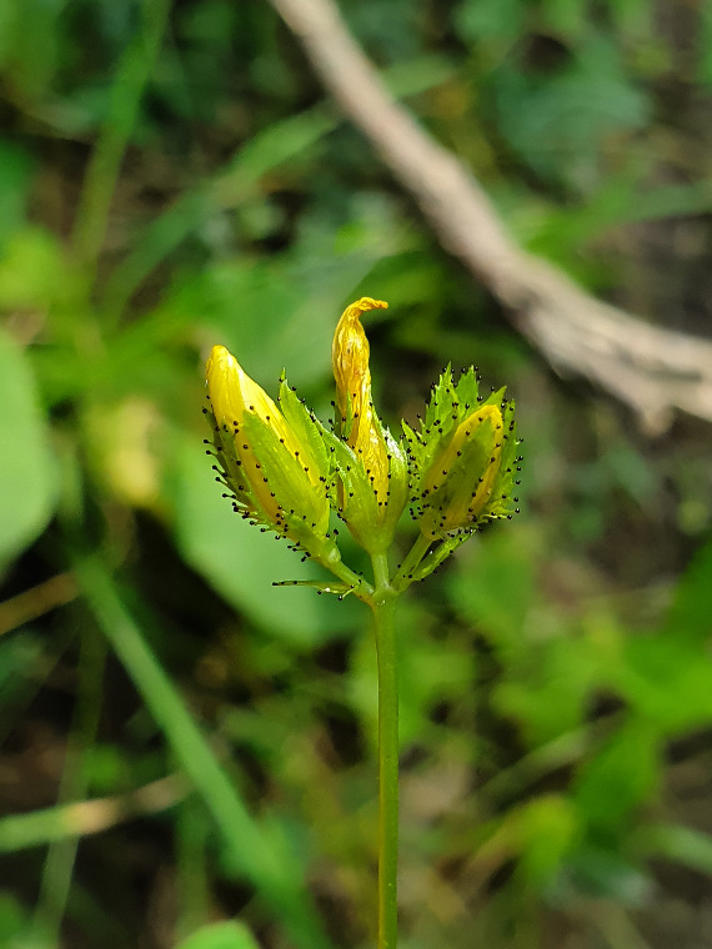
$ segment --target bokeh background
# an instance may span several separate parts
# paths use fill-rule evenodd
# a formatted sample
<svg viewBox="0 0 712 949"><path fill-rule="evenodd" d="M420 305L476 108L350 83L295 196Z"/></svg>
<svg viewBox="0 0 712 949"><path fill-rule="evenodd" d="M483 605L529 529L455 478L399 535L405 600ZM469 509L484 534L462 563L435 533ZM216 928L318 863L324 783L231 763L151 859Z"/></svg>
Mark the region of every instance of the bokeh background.
<svg viewBox="0 0 712 949"><path fill-rule="evenodd" d="M401 609L403 949L701 949L712 946L712 444L709 423L679 414L667 430L650 437L615 398L576 377L561 378L510 326L499 306L445 250L369 146L329 102L291 33L268 3L251 0L5 0L0 5L0 739L0 945L15 949L166 949L328 949L373 946L376 838L375 657L366 609L299 589L272 589L271 581L319 574L229 512L204 452L202 363L211 344L221 341L273 395L281 368L324 418L330 411L329 339L342 308L363 293L388 300L391 308L368 315L375 397L387 422L415 416L441 366L477 363L486 382L510 387L525 438L521 515L474 538L437 575L411 591ZM557 263L592 292L663 326L709 337L712 293L712 8L702 0L340 0L341 11L394 94L477 175L520 245ZM359 553L344 540L345 558L358 565Z"/></svg>

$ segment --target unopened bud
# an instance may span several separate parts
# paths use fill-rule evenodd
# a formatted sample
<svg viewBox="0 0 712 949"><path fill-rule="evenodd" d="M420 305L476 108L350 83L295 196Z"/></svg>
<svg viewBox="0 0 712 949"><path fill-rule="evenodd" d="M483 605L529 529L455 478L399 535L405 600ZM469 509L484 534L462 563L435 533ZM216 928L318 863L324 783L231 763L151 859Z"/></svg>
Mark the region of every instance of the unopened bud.
<svg viewBox="0 0 712 949"><path fill-rule="evenodd" d="M470 369L454 387L449 367L438 382L419 432L405 426L411 464L411 514L418 521L423 535L434 539L462 531L470 532L489 520L511 516L515 511L512 498L517 440L514 419L514 402L504 400L504 390L494 393L485 401L479 402L475 372Z"/></svg>
<svg viewBox="0 0 712 949"><path fill-rule="evenodd" d="M397 521L403 509L407 495L407 466L402 448L382 424L373 405L369 364L370 348L361 320L362 314L370 310L387 308L387 303L365 296L346 308L337 325L332 344L332 364L336 385L336 413L335 428L343 446L334 450L338 479L338 506L353 535L364 548L372 553L386 549L390 544Z"/></svg>
<svg viewBox="0 0 712 949"><path fill-rule="evenodd" d="M214 346L207 363L206 378L213 419L214 443L225 482L234 496L236 507L245 517L252 518L301 543L305 549L323 559L338 557L332 542L326 539L330 509L326 491L328 468L324 446L315 426L311 432L309 415L283 381L280 400L287 417L261 387L246 374L236 359L222 346Z"/></svg>

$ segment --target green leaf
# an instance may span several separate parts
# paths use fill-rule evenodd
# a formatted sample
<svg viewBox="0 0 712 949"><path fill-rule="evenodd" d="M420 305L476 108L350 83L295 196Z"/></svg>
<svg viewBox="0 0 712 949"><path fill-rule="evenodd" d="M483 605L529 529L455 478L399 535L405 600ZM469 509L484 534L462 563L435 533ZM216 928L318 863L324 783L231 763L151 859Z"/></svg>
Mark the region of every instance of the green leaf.
<svg viewBox="0 0 712 949"><path fill-rule="evenodd" d="M654 723L661 733L671 737L691 729L707 727L712 719L712 669L705 644L690 646L682 636L676 637L672 632L659 635L641 635L626 642L621 662L611 668L610 678L629 704L649 723Z"/></svg>
<svg viewBox="0 0 712 949"><path fill-rule="evenodd" d="M599 671L595 655L589 643L579 637L573 639L567 631L541 643L531 643L529 654L521 665L506 671L506 679L495 687L493 702L498 711L516 720L530 745L536 747L578 727L581 723L590 694L596 684Z"/></svg>
<svg viewBox="0 0 712 949"><path fill-rule="evenodd" d="M510 145L536 173L550 180L562 180L569 186L578 190L589 190L591 183L599 178L598 155L605 143L615 135L624 136L643 126L649 116L650 104L646 94L632 83L624 67L619 49L605 36L592 34L585 43L579 44L565 66L543 74L508 64L499 68L493 78L492 98L498 111L499 129Z"/></svg>
<svg viewBox="0 0 712 949"><path fill-rule="evenodd" d="M599 833L610 834L622 830L634 810L656 792L662 774L661 743L656 731L643 721L633 720L616 732L595 757L584 765L574 782L574 798L585 820Z"/></svg>
<svg viewBox="0 0 712 949"><path fill-rule="evenodd" d="M526 7L522 0L464 0L456 10L454 20L455 28L462 41L479 45L486 56L503 55L521 34L524 19L526 15Z"/></svg>
<svg viewBox="0 0 712 949"><path fill-rule="evenodd" d="M712 574L712 540L701 547L696 553L679 583L673 602L663 628L663 633L678 639L682 638L689 643L694 642L705 643L710 633L710 578Z"/></svg>
<svg viewBox="0 0 712 949"><path fill-rule="evenodd" d="M30 181L30 173L31 161L24 151L13 144L0 140L0 241L10 236L21 227L24 218L27 193ZM2 30L2 14L0 14L0 33Z"/></svg>
<svg viewBox="0 0 712 949"><path fill-rule="evenodd" d="M203 927L192 934L178 945L176 949L259 949L258 945L251 933L243 924L233 921L225 921Z"/></svg>
<svg viewBox="0 0 712 949"><path fill-rule="evenodd" d="M0 567L6 564L40 534L48 522L53 512L56 496L57 473L49 447L46 426L38 402L35 384L31 368L22 350L9 335L0 332L0 402L2 409L0 416L0 455L3 460L0 470Z"/></svg>
<svg viewBox="0 0 712 949"><path fill-rule="evenodd" d="M0 306L8 308L44 308L59 297L68 296L71 286L70 275L56 238L47 231L37 227L26 227L14 231L3 244L3 253L0 259Z"/></svg>

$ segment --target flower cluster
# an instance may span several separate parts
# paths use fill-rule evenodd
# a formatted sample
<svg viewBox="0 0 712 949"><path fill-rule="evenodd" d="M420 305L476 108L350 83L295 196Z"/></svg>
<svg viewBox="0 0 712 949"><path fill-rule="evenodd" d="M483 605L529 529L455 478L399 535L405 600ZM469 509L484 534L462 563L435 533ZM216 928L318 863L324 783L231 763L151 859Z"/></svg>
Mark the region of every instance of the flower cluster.
<svg viewBox="0 0 712 949"><path fill-rule="evenodd" d="M346 308L337 325L332 343L332 364L336 386L334 426L323 425L282 378L277 405L223 346L214 346L206 367L210 419L219 480L227 487L234 509L248 519L287 538L307 556L313 557L339 575L340 556L331 514L345 521L354 538L373 558L390 548L398 522L406 506L419 526L422 552L440 541L442 554L430 559L439 563L458 541L491 520L511 516L518 511L514 494L521 458L518 454L513 402L504 399L504 388L485 397L479 394L476 371L471 367L455 382L449 366L440 377L418 427L412 428L403 421L403 437L397 440L382 423L372 401L369 345L361 320L368 311L387 308L387 303L364 296Z"/></svg>

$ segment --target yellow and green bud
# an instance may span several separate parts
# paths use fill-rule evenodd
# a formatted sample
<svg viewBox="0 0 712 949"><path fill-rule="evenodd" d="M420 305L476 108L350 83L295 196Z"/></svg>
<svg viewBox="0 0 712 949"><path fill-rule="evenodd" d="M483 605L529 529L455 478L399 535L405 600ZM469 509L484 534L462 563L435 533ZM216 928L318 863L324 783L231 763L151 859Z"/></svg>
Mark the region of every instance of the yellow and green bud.
<svg viewBox="0 0 712 949"><path fill-rule="evenodd" d="M511 516L516 513L514 492L521 459L517 454L518 443L514 418L514 402L504 400L504 388L484 399L479 395L476 373L470 368L455 386L449 366L439 380L419 429L415 431L404 423L410 461L411 491L411 514L418 522L422 533L433 540L462 533L469 533L490 520Z"/></svg>
<svg viewBox="0 0 712 949"><path fill-rule="evenodd" d="M337 325L332 344L332 366L336 384L336 400L335 437L326 437L336 478L336 502L339 511L357 541L370 553L382 552L390 545L396 525L407 499L407 463L402 447L381 422L373 405L369 364L370 348L361 320L362 314L370 310L387 308L387 303L364 296L346 308Z"/></svg>
<svg viewBox="0 0 712 949"><path fill-rule="evenodd" d="M279 407L256 382L249 377L232 354L224 346L214 346L206 365L206 378L214 436L213 441L222 479L231 492L235 509L245 517L264 524L297 542L310 554L325 562L339 559L338 549L328 535L330 511L327 489L329 470L327 455L319 429L308 411L283 379L280 386Z"/></svg>

